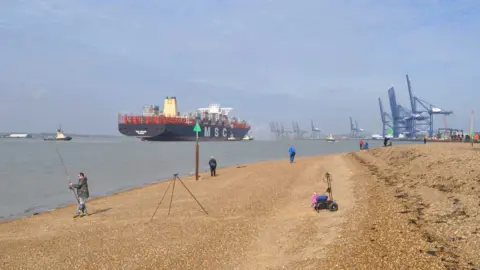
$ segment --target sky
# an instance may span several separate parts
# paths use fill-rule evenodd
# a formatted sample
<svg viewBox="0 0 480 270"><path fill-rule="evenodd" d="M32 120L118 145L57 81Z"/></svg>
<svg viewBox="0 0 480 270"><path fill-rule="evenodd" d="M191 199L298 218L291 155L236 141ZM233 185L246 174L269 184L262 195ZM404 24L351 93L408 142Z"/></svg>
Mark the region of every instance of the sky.
<svg viewBox="0 0 480 270"><path fill-rule="evenodd" d="M410 108L405 76L408 72L416 96L445 110L455 111L447 120L448 127L469 129L471 109L480 110L478 83L480 79L480 1L408 0L350 0L323 1L319 0L183 0L174 1L78 0L19 0L0 2L0 115L0 131L45 132L54 131L61 122L66 133L101 134L117 135L117 116L119 112L141 113L144 104L162 104L165 96L176 96L182 113L218 102L222 107L233 107L231 114L250 121L254 136L269 138L269 121L276 121L288 126L295 119L303 129L310 129L310 120L324 133L349 133L349 116L357 120L360 127L373 133L382 133L378 101L379 96L390 113L387 91L393 84L400 104ZM444 118L439 116L435 118L435 128L444 126ZM476 117L476 126L480 128L480 117Z"/></svg>

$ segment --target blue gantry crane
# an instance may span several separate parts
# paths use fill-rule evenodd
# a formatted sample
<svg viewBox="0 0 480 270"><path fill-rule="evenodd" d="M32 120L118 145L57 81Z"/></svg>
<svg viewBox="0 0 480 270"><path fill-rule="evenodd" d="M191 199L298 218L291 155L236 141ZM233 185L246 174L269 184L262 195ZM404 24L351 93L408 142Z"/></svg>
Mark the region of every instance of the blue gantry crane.
<svg viewBox="0 0 480 270"><path fill-rule="evenodd" d="M359 132L363 132L364 131L361 127L360 129L357 122L357 120L355 120L355 129L357 133L357 135L356 133L357 137Z"/></svg>
<svg viewBox="0 0 480 270"><path fill-rule="evenodd" d="M393 130L392 122L392 118L388 113L384 111L383 105L381 99L382 98L378 98L380 111L381 115L382 127L382 136L384 137L387 135L388 131L388 129L392 128Z"/></svg>
<svg viewBox="0 0 480 270"><path fill-rule="evenodd" d="M354 122L351 116L350 118L350 137L353 138L357 138L359 134L359 132L361 132L364 130L358 127L358 122L355 120Z"/></svg>
<svg viewBox="0 0 480 270"><path fill-rule="evenodd" d="M350 118L350 137L352 138L356 138L357 136L357 130L352 118L351 116Z"/></svg>
<svg viewBox="0 0 480 270"><path fill-rule="evenodd" d="M315 127L313 120L311 120L312 137L313 139L317 139L320 138L320 134L321 132L319 128Z"/></svg>
<svg viewBox="0 0 480 270"><path fill-rule="evenodd" d="M411 137L416 137L418 132L423 133L427 132L431 138L433 135L433 115L445 115L447 116L453 113L453 111L442 110L441 108L418 98L413 93L410 80L408 74L406 74L407 85L409 93L411 108L412 118Z"/></svg>
<svg viewBox="0 0 480 270"><path fill-rule="evenodd" d="M409 136L411 130L412 120L412 116L411 111L400 105L397 102L395 91L393 85L388 91L389 98L392 116L393 126L393 136L398 137L401 135L405 136Z"/></svg>

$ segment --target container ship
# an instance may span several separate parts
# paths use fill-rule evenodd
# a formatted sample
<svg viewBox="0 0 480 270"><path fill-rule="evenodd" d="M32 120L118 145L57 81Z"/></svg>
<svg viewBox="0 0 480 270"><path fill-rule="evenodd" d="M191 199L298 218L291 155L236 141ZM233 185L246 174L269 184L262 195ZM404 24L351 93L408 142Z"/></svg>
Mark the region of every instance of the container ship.
<svg viewBox="0 0 480 270"><path fill-rule="evenodd" d="M134 136L144 141L196 141L196 132L193 131L196 123L199 123L201 130L198 135L200 141L226 141L232 138L237 138L241 140L247 135L250 129L250 125L245 121L241 121L236 117L229 117L232 108L221 108L219 104L211 104L206 108L199 108L196 112L192 112L182 115L177 111L177 101L176 97L165 97L163 111L160 110L158 105L145 105L144 110L142 115L130 115L120 113L118 117L118 128L120 133L126 136Z"/></svg>

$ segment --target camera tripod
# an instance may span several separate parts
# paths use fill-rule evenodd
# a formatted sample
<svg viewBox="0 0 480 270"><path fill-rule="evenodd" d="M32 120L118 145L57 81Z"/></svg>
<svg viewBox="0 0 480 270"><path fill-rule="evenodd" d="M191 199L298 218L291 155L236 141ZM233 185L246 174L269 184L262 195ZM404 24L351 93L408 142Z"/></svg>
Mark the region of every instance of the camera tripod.
<svg viewBox="0 0 480 270"><path fill-rule="evenodd" d="M330 173L326 172L324 176L324 182L326 182L328 186L327 190L325 191L329 193L329 197L333 202L333 199L331 183L333 180Z"/></svg>
<svg viewBox="0 0 480 270"><path fill-rule="evenodd" d="M172 183L173 183L173 187L172 189L169 207L167 216L169 216L171 209L176 180L179 180L180 182L193 198L206 214L208 215L208 213L205 209L191 192L180 178L178 173L174 173L173 177L174 178L169 180L169 184L163 195L154 212L150 220L151 221L152 221L160 205L164 199Z"/></svg>

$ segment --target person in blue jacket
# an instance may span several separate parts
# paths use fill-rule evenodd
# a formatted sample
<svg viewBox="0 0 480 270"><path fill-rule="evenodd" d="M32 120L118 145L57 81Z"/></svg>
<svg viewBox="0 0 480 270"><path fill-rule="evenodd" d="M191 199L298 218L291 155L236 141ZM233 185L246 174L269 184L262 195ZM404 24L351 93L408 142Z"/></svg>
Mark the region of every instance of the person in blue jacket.
<svg viewBox="0 0 480 270"><path fill-rule="evenodd" d="M365 143L363 147L363 149L367 150L368 149L369 149L368 141L366 142Z"/></svg>
<svg viewBox="0 0 480 270"><path fill-rule="evenodd" d="M290 163L293 163L294 161L294 160L296 153L296 149L292 146L291 145L289 149Z"/></svg>

